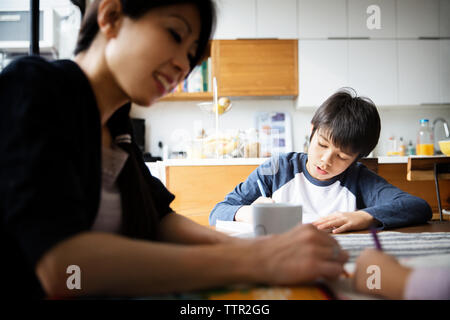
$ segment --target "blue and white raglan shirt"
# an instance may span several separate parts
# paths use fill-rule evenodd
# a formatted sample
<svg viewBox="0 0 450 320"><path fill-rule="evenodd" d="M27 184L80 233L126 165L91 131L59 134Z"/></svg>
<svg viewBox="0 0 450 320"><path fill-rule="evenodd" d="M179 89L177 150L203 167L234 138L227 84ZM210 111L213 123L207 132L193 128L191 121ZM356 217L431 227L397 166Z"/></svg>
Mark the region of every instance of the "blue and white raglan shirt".
<svg viewBox="0 0 450 320"><path fill-rule="evenodd" d="M219 203L214 208L210 214L209 221L211 225L215 225L217 220L233 221L236 212L242 205L251 205L261 194L256 180L260 179L267 197L271 197L276 203L289 203L302 205L303 223L309 223L338 211L347 212L362 210L366 211L381 223L381 229L424 223L432 217L432 210L426 201L405 192L392 185L360 163L353 164L341 174L327 181L323 181L313 178L306 169L307 154L291 152L271 158L252 172L245 182L241 183Z"/></svg>

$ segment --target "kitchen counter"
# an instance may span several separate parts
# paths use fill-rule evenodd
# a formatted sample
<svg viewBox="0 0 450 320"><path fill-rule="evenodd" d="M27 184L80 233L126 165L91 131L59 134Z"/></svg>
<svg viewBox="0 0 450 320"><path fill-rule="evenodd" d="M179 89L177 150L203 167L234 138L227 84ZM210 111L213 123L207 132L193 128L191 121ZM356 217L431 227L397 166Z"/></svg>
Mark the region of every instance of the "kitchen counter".
<svg viewBox="0 0 450 320"><path fill-rule="evenodd" d="M256 167L267 161L267 158L237 158L235 159L172 159L150 163L146 163L150 170L152 175L160 179L165 186L176 196L171 206L173 210L182 214L201 224L208 225L208 214L218 202L223 201L224 197L249 176L254 171ZM434 181L407 181L407 165L409 157L391 156L389 157L377 157L364 159L365 165L390 183L403 190L428 202L435 214L438 210ZM441 196L442 205L446 208L450 207L448 193L442 191ZM450 190L450 180L441 180L440 184L441 190ZM439 158L443 156L425 157L415 156L419 158Z"/></svg>
<svg viewBox="0 0 450 320"><path fill-rule="evenodd" d="M408 160L409 156L380 156L382 157L378 157L378 162L379 164L398 163L408 163ZM416 158L437 158L446 157L446 155L425 156L420 156L414 155L409 157Z"/></svg>
<svg viewBox="0 0 450 320"><path fill-rule="evenodd" d="M146 162L146 164L149 168L152 174L153 175L158 178L165 184L165 168L168 167L195 166L193 167L202 166L246 166L251 165L259 166L270 158L231 158L229 159L169 159L164 161L150 162ZM378 164L408 164L408 156L381 156L368 159L378 159ZM446 157L445 155L438 155L434 156L413 156L411 157L426 158Z"/></svg>
<svg viewBox="0 0 450 320"><path fill-rule="evenodd" d="M168 166L206 166L229 165L260 165L270 158L230 158L228 159L171 159L163 161L158 161L161 165Z"/></svg>
<svg viewBox="0 0 450 320"><path fill-rule="evenodd" d="M262 164L270 158L231 158L229 159L170 159L162 161L152 162L146 162L147 167L150 169L151 174L159 179L166 185L166 167L196 167L203 166L207 167L220 166L258 166Z"/></svg>

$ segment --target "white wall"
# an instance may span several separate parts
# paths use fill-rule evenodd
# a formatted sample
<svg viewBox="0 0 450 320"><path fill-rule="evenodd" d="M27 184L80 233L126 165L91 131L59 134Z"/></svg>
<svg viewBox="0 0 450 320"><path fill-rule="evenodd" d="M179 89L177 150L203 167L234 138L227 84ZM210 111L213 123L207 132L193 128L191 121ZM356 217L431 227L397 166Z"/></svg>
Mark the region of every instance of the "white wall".
<svg viewBox="0 0 450 320"><path fill-rule="evenodd" d="M172 145L171 136L175 130L185 130L189 133L193 133L194 121L199 120L206 124L213 124L213 117L203 113L197 106L197 102L159 102L150 107L133 106L131 116L146 119L146 150L155 155L161 155L158 145L158 141ZM292 115L293 127L293 137L294 151L303 151L304 136L309 133L311 120L314 113L314 109L302 110L295 110L293 100L234 100L232 110L220 117L220 127L224 129L246 129L254 126L253 117L255 113L263 111L277 111L288 112ZM379 111L382 123L382 128L379 143L373 155L386 155L386 142L389 136L393 135L397 138L402 137L406 143L411 140L415 143L420 118L429 118L431 123L435 118L442 117L450 124L450 106L413 106L409 107L381 107Z"/></svg>

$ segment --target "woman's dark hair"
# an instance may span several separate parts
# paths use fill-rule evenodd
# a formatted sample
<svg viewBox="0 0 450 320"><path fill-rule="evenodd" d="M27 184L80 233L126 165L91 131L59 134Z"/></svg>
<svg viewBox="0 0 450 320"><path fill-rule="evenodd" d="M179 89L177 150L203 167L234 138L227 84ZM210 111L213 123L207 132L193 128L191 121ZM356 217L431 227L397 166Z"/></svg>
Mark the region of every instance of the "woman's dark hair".
<svg viewBox="0 0 450 320"><path fill-rule="evenodd" d="M161 7L179 4L192 4L196 6L199 12L201 20L201 27L197 52L194 58L191 62L191 70L202 61L207 50L209 41L214 32L216 19L216 11L215 6L212 0L120 0L122 7L122 11L124 15L132 19L137 19L144 15L149 11L156 8ZM101 0L95 0L87 9L80 30L76 46L74 53L77 54L88 49L93 41L99 30L97 19L98 7Z"/></svg>
<svg viewBox="0 0 450 320"><path fill-rule="evenodd" d="M354 89L350 88L343 88L328 98L319 108L314 115L312 121L313 129L310 140L316 131L320 130L325 133L333 144L345 152L354 154L358 154L357 159L367 156L376 146L379 139L381 127L381 121L376 106L370 99L363 97L358 97Z"/></svg>

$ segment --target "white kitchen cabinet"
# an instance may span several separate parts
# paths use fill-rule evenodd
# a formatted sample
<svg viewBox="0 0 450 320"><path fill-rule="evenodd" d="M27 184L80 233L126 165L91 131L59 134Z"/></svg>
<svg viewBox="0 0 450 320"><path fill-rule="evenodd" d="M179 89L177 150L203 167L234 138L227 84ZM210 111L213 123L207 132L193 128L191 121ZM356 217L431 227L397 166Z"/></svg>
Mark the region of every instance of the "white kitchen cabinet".
<svg viewBox="0 0 450 320"><path fill-rule="evenodd" d="M440 23L439 32L440 37L450 37L450 0L440 0L440 6L439 11L440 15L439 20Z"/></svg>
<svg viewBox="0 0 450 320"><path fill-rule="evenodd" d="M347 25L347 7L346 0L323 0L319 1L315 0L298 0L298 33L299 39L321 39L346 37L348 36Z"/></svg>
<svg viewBox="0 0 450 320"><path fill-rule="evenodd" d="M216 2L217 6L217 26L214 39L225 39L248 38L256 38L256 18L255 16L256 0L247 0L243 1L239 0L219 0Z"/></svg>
<svg viewBox="0 0 450 320"><path fill-rule="evenodd" d="M269 38L292 39L297 38L297 0L284 0L280 1L268 0L256 0L256 29L258 38Z"/></svg>
<svg viewBox="0 0 450 320"><path fill-rule="evenodd" d="M439 16L440 0L397 0L397 37L402 38L437 37L439 37Z"/></svg>
<svg viewBox="0 0 450 320"><path fill-rule="evenodd" d="M397 54L396 49L397 45L395 40L349 40L349 64L349 72L348 81L350 86L354 88L359 96L365 96L371 99L377 105L393 105L397 104L398 81L397 76Z"/></svg>
<svg viewBox="0 0 450 320"><path fill-rule="evenodd" d="M315 107L319 106L332 94L342 87L348 86L348 40L299 40L299 95L297 101L297 107Z"/></svg>
<svg viewBox="0 0 450 320"><path fill-rule="evenodd" d="M398 44L398 60L399 82L399 105L414 105L432 103L440 103L440 76L441 72L440 67L440 49L439 40L397 40Z"/></svg>
<svg viewBox="0 0 450 320"><path fill-rule="evenodd" d="M396 35L395 23L396 19L395 14L395 1L391 0L348 0L348 31L349 37L358 37L385 38L394 39ZM378 28L372 28L372 20L375 16L380 23ZM377 6L374 8L370 7L372 6Z"/></svg>
<svg viewBox="0 0 450 320"><path fill-rule="evenodd" d="M450 105L450 40L440 40L440 80L440 89L441 103Z"/></svg>

